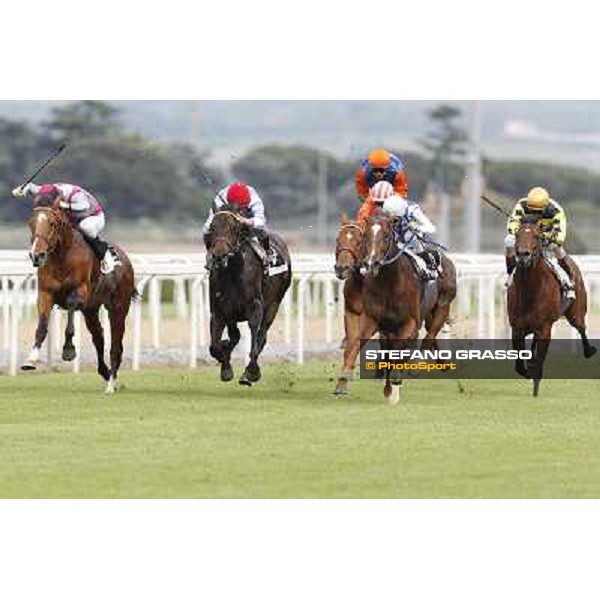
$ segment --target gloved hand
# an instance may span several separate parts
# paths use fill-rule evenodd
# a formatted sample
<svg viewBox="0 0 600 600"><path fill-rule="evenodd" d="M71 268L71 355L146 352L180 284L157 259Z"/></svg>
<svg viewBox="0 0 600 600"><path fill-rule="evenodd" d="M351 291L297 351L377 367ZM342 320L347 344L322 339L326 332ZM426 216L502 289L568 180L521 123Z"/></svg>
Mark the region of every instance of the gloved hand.
<svg viewBox="0 0 600 600"><path fill-rule="evenodd" d="M30 184L24 184L13 189L12 191L12 195L16 197L23 197L28 193L30 186Z"/></svg>
<svg viewBox="0 0 600 600"><path fill-rule="evenodd" d="M509 233L505 238L505 248L514 248L516 244L516 236L513 234Z"/></svg>

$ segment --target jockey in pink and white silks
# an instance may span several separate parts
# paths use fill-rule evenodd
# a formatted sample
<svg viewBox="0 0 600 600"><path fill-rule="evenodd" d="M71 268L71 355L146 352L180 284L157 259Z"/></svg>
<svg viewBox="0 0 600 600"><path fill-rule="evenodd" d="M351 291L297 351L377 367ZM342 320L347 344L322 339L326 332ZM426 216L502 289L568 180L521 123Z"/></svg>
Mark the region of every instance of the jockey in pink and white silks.
<svg viewBox="0 0 600 600"><path fill-rule="evenodd" d="M105 226L105 217L103 208L99 201L89 192L83 188L69 183L58 183L37 185L33 183L29 183L15 188L12 192L14 196L21 197L28 195L33 195L37 198L51 204L58 200L59 207L66 212L74 228L79 230L101 264L101 271L105 274L111 273L115 267L115 259L110 250L107 243L100 239L99 235Z"/></svg>

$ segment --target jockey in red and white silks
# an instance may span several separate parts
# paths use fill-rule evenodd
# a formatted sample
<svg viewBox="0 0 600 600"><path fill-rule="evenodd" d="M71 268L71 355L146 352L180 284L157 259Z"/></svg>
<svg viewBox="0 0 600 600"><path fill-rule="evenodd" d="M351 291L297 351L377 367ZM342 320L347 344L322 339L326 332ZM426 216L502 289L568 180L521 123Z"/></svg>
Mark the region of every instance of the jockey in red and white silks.
<svg viewBox="0 0 600 600"><path fill-rule="evenodd" d="M266 221L264 203L260 196L253 187L240 182L236 182L220 190L217 194L214 200L214 204L218 210L228 204L234 204L240 208L242 212L241 221L249 227L260 230L266 230ZM203 233L207 234L214 215L212 207L203 228Z"/></svg>

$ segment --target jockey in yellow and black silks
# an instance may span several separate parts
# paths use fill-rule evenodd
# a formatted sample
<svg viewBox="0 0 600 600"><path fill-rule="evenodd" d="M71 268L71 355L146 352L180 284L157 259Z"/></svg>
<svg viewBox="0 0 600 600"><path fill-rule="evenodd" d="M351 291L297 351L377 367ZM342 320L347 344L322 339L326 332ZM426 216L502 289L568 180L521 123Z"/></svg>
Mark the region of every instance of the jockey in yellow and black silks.
<svg viewBox="0 0 600 600"><path fill-rule="evenodd" d="M536 217L542 231L541 236L546 256L551 255L551 259L547 261L558 279L565 293L567 298L575 298L575 288L566 258L567 254L564 248L567 230L567 223L565 211L558 202L550 197L548 191L541 187L534 187L529 192L527 196L518 200L507 222L507 235L505 239L505 252L507 273L511 277L516 265L516 254L515 247L517 234L525 217Z"/></svg>

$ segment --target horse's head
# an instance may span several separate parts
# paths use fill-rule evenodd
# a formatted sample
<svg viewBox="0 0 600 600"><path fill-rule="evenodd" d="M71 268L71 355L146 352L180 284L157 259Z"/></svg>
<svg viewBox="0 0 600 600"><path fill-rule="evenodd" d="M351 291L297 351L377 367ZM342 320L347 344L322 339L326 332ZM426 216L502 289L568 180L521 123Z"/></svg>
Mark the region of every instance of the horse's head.
<svg viewBox="0 0 600 600"><path fill-rule="evenodd" d="M336 260L335 267L335 273L338 279L344 280L348 277L354 268L358 266L359 257L363 231L361 227L354 221L349 220L346 214L342 213L341 222L336 241L336 249L335 256Z"/></svg>
<svg viewBox="0 0 600 600"><path fill-rule="evenodd" d="M217 267L226 267L229 261L239 250L241 225L236 213L226 209L222 209L214 213L210 228L210 235L212 242L211 250L213 258L213 264Z"/></svg>
<svg viewBox="0 0 600 600"><path fill-rule="evenodd" d="M45 264L49 256L56 248L60 242L65 219L60 212L49 207L36 207L33 211L28 223L31 234L31 241L32 245L29 254L31 260L34 267L40 267Z"/></svg>
<svg viewBox="0 0 600 600"><path fill-rule="evenodd" d="M534 263L540 252L540 226L536 218L525 218L516 236L516 242L515 247L517 264L523 267L531 267Z"/></svg>
<svg viewBox="0 0 600 600"><path fill-rule="evenodd" d="M379 274L394 238L393 225L393 220L383 212L378 211L368 220L363 236L361 255L361 262L370 274L376 276Z"/></svg>

